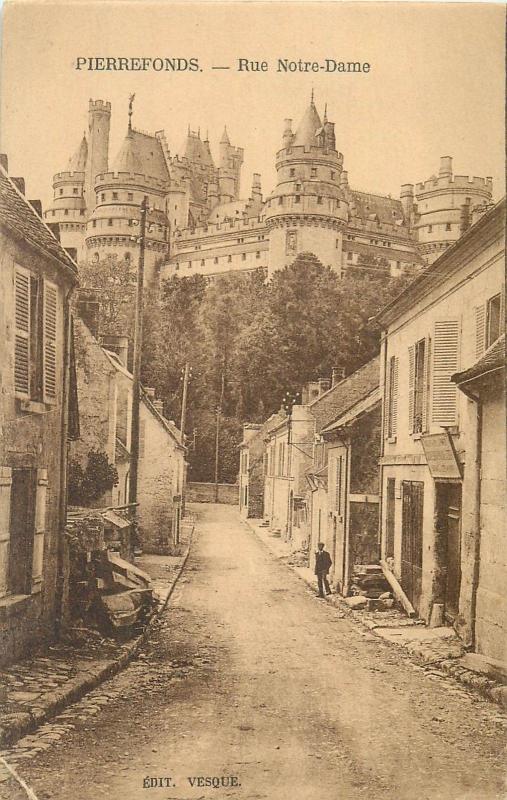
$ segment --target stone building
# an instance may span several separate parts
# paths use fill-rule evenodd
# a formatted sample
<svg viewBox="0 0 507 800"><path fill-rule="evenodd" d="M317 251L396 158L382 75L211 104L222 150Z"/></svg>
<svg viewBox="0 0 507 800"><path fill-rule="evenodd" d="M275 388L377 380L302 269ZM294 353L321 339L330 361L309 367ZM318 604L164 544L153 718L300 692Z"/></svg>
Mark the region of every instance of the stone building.
<svg viewBox="0 0 507 800"><path fill-rule="evenodd" d="M211 278L221 272L262 270L267 275L293 261L300 252L311 252L341 275L347 269L376 269L381 258L393 275L415 270L429 263L467 229L476 206L491 203L492 179L452 175L452 158L442 157L439 174L422 183L402 185L400 199L351 189L343 155L337 147L334 123L328 119L327 108L321 118L313 97L294 133L290 118L284 122L281 146L275 156L277 183L266 200L262 197L261 176L255 172L248 195L241 197L242 148L232 145L225 128L214 159L207 134L203 140L199 132L189 130L180 155L171 154L163 130L151 135L132 128L132 103L126 137L114 162L109 159L110 102L90 99L88 130L64 172L56 173L53 181L54 199L44 218L59 225L63 245L77 249L79 259L99 259L110 252L138 263L140 206L144 196L150 198L146 246L146 267L149 280L162 276L203 274Z"/></svg>
<svg viewBox="0 0 507 800"><path fill-rule="evenodd" d="M478 467L474 475L475 487L479 494L479 517L477 521L480 532L476 545L476 560L478 564L478 573L474 587L475 591L473 641L475 650L482 655L507 664L507 547L505 533L505 525L507 506L506 417L505 386L505 365L506 361L505 334L496 340L472 366L451 378L462 392L477 409L477 433L473 458Z"/></svg>
<svg viewBox="0 0 507 800"><path fill-rule="evenodd" d="M77 281L77 266L54 237L35 209L39 204L25 200L23 179L9 179L6 159L3 155L0 168L0 360L2 367L0 401L0 659L2 663L17 658L36 645L53 637L62 618L65 599L64 570L64 538L66 501L67 441L77 434L75 408L70 402L75 396L71 366L71 319L70 298Z"/></svg>
<svg viewBox="0 0 507 800"><path fill-rule="evenodd" d="M468 371L503 332L505 281L505 199L481 215L476 215L477 221L398 297L378 315L382 333L380 378L383 403L383 421L381 459L381 513L382 557L391 560L396 575L417 612L432 625L451 620L467 644L472 642L477 610L477 580L481 506L478 487L480 482L477 455L480 451L477 403L458 390L451 376ZM483 573L499 587L506 584L503 565ZM500 397L491 406L491 415L505 414L505 402ZM505 441L498 435L498 448L505 448Z"/></svg>

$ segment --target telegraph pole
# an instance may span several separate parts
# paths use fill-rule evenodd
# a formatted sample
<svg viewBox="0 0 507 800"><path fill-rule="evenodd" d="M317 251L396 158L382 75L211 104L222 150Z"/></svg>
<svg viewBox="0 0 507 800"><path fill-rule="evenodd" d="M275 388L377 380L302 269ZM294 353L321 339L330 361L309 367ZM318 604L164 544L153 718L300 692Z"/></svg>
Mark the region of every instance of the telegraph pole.
<svg viewBox="0 0 507 800"><path fill-rule="evenodd" d="M188 361L186 362L184 367L183 388L182 403L181 414L180 429L182 436L182 441L184 444L185 428L186 419L187 401L187 397L189 376L190 370Z"/></svg>
<svg viewBox="0 0 507 800"><path fill-rule="evenodd" d="M141 357L142 343L144 267L148 202L148 197L144 196L140 209L140 216L139 259L138 263L134 345L132 400L131 438L130 455L129 504L137 503L139 453L139 426Z"/></svg>
<svg viewBox="0 0 507 800"><path fill-rule="evenodd" d="M215 503L218 503L219 491L219 441L221 417L222 408L224 396L225 380L224 373L222 370L221 381L221 390L219 403L216 410L216 427L215 450Z"/></svg>

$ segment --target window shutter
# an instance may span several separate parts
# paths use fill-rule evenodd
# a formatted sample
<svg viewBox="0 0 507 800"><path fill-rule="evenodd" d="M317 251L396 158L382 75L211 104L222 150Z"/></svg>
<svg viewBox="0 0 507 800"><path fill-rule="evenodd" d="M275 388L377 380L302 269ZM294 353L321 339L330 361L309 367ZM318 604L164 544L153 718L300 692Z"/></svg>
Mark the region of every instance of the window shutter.
<svg viewBox="0 0 507 800"><path fill-rule="evenodd" d="M415 382L415 344L408 347L409 363L409 372L408 376L409 384L409 430L412 434L414 427L414 404Z"/></svg>
<svg viewBox="0 0 507 800"><path fill-rule="evenodd" d="M383 407L384 421L383 430L385 439L389 438L390 434L391 397L391 386L392 378L393 360L391 356L388 362L388 367L386 371L386 375L384 387L384 403Z"/></svg>
<svg viewBox="0 0 507 800"><path fill-rule="evenodd" d="M30 392L30 278L29 273L16 269L15 274L15 338L14 361L14 385L15 391L28 397Z"/></svg>
<svg viewBox="0 0 507 800"><path fill-rule="evenodd" d="M32 592L40 588L42 583L44 544L45 531L46 527L46 508L48 481L46 469L37 469L37 476L36 494L35 505L35 527L32 564Z"/></svg>
<svg viewBox="0 0 507 800"><path fill-rule="evenodd" d="M45 281L44 286L44 297L43 301L44 309L44 400L56 398L56 345L57 323L57 287Z"/></svg>
<svg viewBox="0 0 507 800"><path fill-rule="evenodd" d="M485 350L486 334L486 309L485 304L482 304L474 308L476 337L476 359L479 359L483 354Z"/></svg>
<svg viewBox="0 0 507 800"><path fill-rule="evenodd" d="M423 387L422 410L422 432L426 432L428 428L428 418L429 400L430 388L429 384L430 378L431 348L431 340L428 336L425 341L425 355L423 377Z"/></svg>
<svg viewBox="0 0 507 800"><path fill-rule="evenodd" d="M397 411L398 389L398 369L399 361L398 357L393 357L392 362L393 375L392 377L391 400L391 435L394 436L397 434Z"/></svg>
<svg viewBox="0 0 507 800"><path fill-rule="evenodd" d="M456 423L457 403L457 387L450 380L453 373L457 372L458 368L459 320L435 321L434 334L433 380L432 417L432 422L438 425L452 425Z"/></svg>
<svg viewBox="0 0 507 800"><path fill-rule="evenodd" d="M12 470L8 467L0 467L0 598L6 594L8 587L9 544L10 534L10 507L12 476Z"/></svg>

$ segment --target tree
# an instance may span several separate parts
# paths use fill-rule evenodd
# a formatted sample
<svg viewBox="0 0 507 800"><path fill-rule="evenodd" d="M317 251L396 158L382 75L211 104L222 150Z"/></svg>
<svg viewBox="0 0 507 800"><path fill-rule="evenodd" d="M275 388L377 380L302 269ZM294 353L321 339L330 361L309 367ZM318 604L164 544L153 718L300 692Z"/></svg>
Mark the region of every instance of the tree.
<svg viewBox="0 0 507 800"><path fill-rule="evenodd" d="M108 255L104 259L80 264L79 268L80 276L80 283L82 287L95 290L100 304L100 330L101 334L125 335L133 341L137 274L129 259L120 259L115 255Z"/></svg>
<svg viewBox="0 0 507 800"><path fill-rule="evenodd" d="M118 474L115 466L109 462L106 454L97 450L90 450L87 457L87 463L84 470L78 460L72 460L69 465L68 487L69 501L71 505L83 506L87 507L99 500L105 492L113 488L118 482Z"/></svg>

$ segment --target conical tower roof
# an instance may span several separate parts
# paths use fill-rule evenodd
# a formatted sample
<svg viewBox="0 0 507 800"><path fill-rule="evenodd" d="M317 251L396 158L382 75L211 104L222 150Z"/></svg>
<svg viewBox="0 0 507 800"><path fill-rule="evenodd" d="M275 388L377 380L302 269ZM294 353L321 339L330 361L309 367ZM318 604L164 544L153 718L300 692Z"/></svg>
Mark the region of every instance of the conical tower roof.
<svg viewBox="0 0 507 800"><path fill-rule="evenodd" d="M72 172L83 172L85 171L88 155L88 146L85 134L84 134L79 146L73 156L69 159L68 166L68 170Z"/></svg>
<svg viewBox="0 0 507 800"><path fill-rule="evenodd" d="M322 122L316 108L312 98L311 102L304 115L298 127L292 144L295 146L309 146L317 144L316 135L322 128Z"/></svg>
<svg viewBox="0 0 507 800"><path fill-rule="evenodd" d="M143 165L132 131L129 131L124 140L119 152L113 165L113 172L122 172L143 173Z"/></svg>
<svg viewBox="0 0 507 800"><path fill-rule="evenodd" d="M224 126L224 130L220 141L221 144L230 144L230 142L226 126Z"/></svg>

